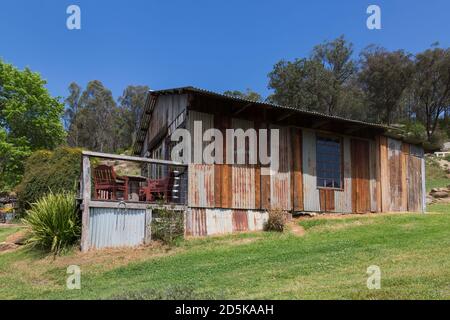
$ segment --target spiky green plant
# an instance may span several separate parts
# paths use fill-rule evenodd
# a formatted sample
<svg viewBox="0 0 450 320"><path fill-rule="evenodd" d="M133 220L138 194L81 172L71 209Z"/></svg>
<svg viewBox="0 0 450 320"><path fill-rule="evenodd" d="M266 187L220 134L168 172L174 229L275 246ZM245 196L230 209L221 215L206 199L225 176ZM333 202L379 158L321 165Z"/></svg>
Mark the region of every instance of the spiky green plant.
<svg viewBox="0 0 450 320"><path fill-rule="evenodd" d="M81 232L80 218L78 214L74 192L64 192L56 194L50 192L35 203L33 203L27 213L26 217L22 220L29 230L29 234L27 240L27 244L31 246L35 246L51 252L58 255L62 250L71 246L79 240Z"/></svg>

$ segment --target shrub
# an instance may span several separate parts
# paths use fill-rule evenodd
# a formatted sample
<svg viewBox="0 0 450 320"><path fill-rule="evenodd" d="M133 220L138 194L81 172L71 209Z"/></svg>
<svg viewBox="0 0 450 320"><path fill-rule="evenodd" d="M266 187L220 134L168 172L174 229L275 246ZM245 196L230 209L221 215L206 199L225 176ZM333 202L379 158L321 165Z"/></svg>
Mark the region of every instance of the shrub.
<svg viewBox="0 0 450 320"><path fill-rule="evenodd" d="M151 227L152 233L152 239L161 241L166 244L172 245L179 239L183 238L184 234L184 214L178 211L167 209L154 209L153 214Z"/></svg>
<svg viewBox="0 0 450 320"><path fill-rule="evenodd" d="M51 252L58 255L62 250L71 246L77 242L81 234L81 225L76 203L75 194L72 192L64 192L57 194L49 193L31 206L31 209L27 211L26 217L22 220L28 228L27 243L29 245L38 247Z"/></svg>
<svg viewBox="0 0 450 320"><path fill-rule="evenodd" d="M285 212L281 210L276 209L274 210L269 210L268 215L269 213L268 221L265 223L264 228L265 231L272 231L283 232L284 230L287 219L287 216Z"/></svg>
<svg viewBox="0 0 450 320"><path fill-rule="evenodd" d="M60 147L52 151L43 150L34 152L27 160L25 166L25 173L20 185L16 188L18 197L18 206L21 213L30 208L30 204L35 202L51 191L56 192L68 191L73 192L75 191L80 174L81 149L65 147Z"/></svg>

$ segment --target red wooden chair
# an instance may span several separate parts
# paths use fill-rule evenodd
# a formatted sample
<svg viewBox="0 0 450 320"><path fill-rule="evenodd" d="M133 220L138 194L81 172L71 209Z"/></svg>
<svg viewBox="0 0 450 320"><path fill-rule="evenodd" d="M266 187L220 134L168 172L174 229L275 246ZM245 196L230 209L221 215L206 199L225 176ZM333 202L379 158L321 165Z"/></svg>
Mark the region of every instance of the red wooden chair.
<svg viewBox="0 0 450 320"><path fill-rule="evenodd" d="M147 179L147 186L142 187L140 191L141 197L146 199L146 201L151 202L158 200L162 200L166 202L170 201L170 186L172 179L170 177L159 179Z"/></svg>
<svg viewBox="0 0 450 320"><path fill-rule="evenodd" d="M100 165L94 168L94 179L95 199L110 200L117 200L117 191L123 192L124 199L127 200L128 198L128 185L126 177L118 177L115 172L113 166L104 165Z"/></svg>

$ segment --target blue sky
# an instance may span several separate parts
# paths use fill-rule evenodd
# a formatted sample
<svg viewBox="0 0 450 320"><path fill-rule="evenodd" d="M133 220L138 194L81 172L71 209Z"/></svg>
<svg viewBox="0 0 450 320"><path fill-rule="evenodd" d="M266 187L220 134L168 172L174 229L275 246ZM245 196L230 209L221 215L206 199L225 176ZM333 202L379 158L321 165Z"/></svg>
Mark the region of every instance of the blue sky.
<svg viewBox="0 0 450 320"><path fill-rule="evenodd" d="M216 91L251 88L265 96L269 95L267 75L278 60L308 56L314 45L337 37L342 34L354 44L356 53L373 42L392 50L401 48L413 53L426 49L434 42L439 41L444 48L450 46L450 0L411 1L391 0L387 1L325 0L305 1L281 0L277 1L259 0L236 1L190 0L158 1L130 0L126 1L86 0L0 0L0 58L21 68L27 66L40 73L48 82L48 88L53 95L65 96L70 82L74 81L84 86L90 80L99 79L110 89L117 98L128 84L145 84L155 89L192 85ZM367 30L366 25L366 8L371 4L380 5L382 12L382 30ZM66 28L66 8L71 4L80 5L82 29L71 31Z"/></svg>

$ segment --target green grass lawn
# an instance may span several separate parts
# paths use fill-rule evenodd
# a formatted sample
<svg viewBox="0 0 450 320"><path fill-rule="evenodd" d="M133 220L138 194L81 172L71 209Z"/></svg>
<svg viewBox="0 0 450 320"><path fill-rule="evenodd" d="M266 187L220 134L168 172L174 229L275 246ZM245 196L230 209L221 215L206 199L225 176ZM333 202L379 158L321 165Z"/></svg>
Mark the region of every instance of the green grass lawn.
<svg viewBox="0 0 450 320"><path fill-rule="evenodd" d="M74 252L55 259L23 248L15 252L0 254L0 298L61 299L80 299L139 297L161 297L161 292L165 292L164 297L191 297L260 299L450 299L450 205L437 205L430 208L431 214L406 214L351 216L339 219L326 218L301 220L300 224L307 230L302 238L289 233L252 233L213 238L189 240L170 250L161 247L117 252L102 252L84 255ZM65 289L66 277L66 267L70 264L80 264L82 272L82 290L69 290ZM366 286L367 277L366 270L371 264L381 267L382 278L380 290L369 290Z"/></svg>
<svg viewBox="0 0 450 320"><path fill-rule="evenodd" d="M306 230L302 238L289 233L250 233L185 241L175 248L156 246L146 248L91 252L87 254L80 254L76 249L57 259L39 252L23 249L14 252L0 253L0 299L99 299L122 298L163 298L324 299L450 299L450 204L436 204L428 207L429 214L353 215L338 219L330 217L301 220L299 224ZM427 188L447 186L450 181L434 163L427 163ZM80 266L82 272L82 290L66 290L66 267L74 264ZM381 290L368 290L366 284L367 278L366 269L372 265L380 266L382 275ZM18 227L0 228L0 243L9 235L17 231Z"/></svg>
<svg viewBox="0 0 450 320"><path fill-rule="evenodd" d="M0 227L0 243L4 241L10 235L20 230L20 227Z"/></svg>

